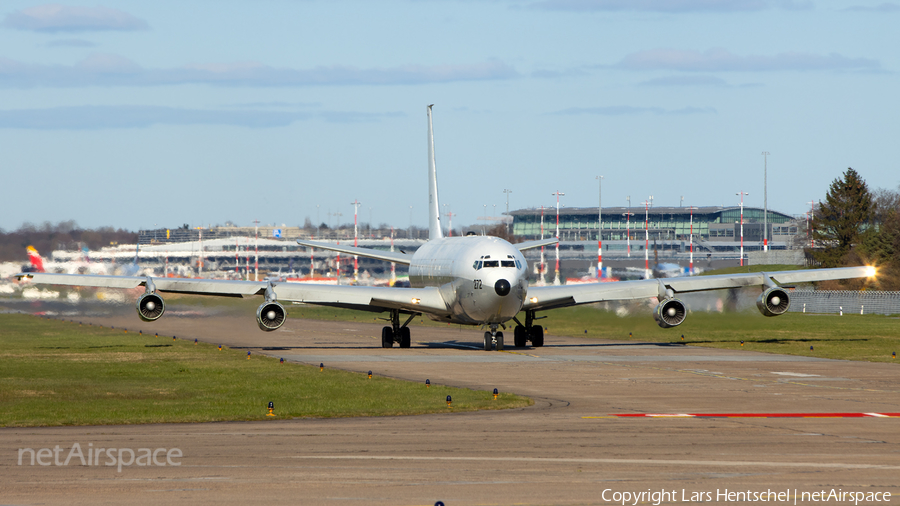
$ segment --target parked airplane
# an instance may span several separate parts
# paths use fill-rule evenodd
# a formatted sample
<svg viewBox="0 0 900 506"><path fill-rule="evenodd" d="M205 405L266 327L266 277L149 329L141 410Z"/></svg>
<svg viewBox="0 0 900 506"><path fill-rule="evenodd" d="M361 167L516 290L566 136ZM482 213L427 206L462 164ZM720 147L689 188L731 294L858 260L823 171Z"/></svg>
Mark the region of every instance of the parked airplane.
<svg viewBox="0 0 900 506"><path fill-rule="evenodd" d="M29 245L26 249L27 254L29 259L29 266L23 266L23 272L37 272L41 273L45 272L43 261L39 253L34 246Z"/></svg>
<svg viewBox="0 0 900 506"><path fill-rule="evenodd" d="M429 240L413 254L381 251L363 248L301 240L296 241L301 245L409 265L410 288L366 286L339 286L253 281L54 274L44 273L20 273L20 277L32 278L34 283L123 288L145 287L145 292L137 301L137 311L141 320L154 321L163 315L166 306L160 293L167 292L237 297L264 296L265 300L256 311L258 326L265 331L274 331L284 324L286 313L279 300L376 312L389 312L391 325L382 329L382 347L389 348L398 343L401 348L410 348L411 336L408 324L416 316L424 314L436 321L486 327L491 330L484 333L484 350L503 349L504 337L502 331L510 321L514 322L514 345L525 347L529 340L535 348L544 345L543 327L534 323L539 311L602 301L659 298L653 316L662 328L676 327L686 319L687 307L675 294L698 291L758 286L764 290L756 304L763 315L776 316L787 312L790 303L788 291L779 284L875 276L874 267L861 267L655 279L562 286L529 286L527 280L528 265L521 251L557 243L557 238L512 244L500 238L480 236L444 237L442 233L434 149L432 106L428 106L428 180ZM523 323L517 316L523 310L525 314Z"/></svg>

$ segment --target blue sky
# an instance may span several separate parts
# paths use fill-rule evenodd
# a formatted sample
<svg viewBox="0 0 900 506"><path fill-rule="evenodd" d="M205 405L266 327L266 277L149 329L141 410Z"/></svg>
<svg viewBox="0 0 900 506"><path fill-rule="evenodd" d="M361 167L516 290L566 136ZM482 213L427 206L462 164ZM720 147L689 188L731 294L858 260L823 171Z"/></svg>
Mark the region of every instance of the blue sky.
<svg viewBox="0 0 900 506"><path fill-rule="evenodd" d="M651 194L658 205L737 205L737 191L750 192L745 204L762 206L763 152L768 150L769 208L793 214L803 213L847 167L854 167L873 188L897 188L900 180L898 129L900 49L900 2L771 0L420 0L386 1L221 1L52 3L5 1L0 12L0 167L4 190L0 205L0 228L11 230L24 223L75 219L82 227L112 226L130 229L253 222L299 225L305 220L352 222L353 200L359 199L361 220L406 225L426 225L426 105L433 103L441 203L455 214L454 225L475 223L486 205L490 216L502 212L510 188L510 209L554 204L552 192L560 190L564 206L597 206L597 175L603 175L603 206L639 205Z"/></svg>

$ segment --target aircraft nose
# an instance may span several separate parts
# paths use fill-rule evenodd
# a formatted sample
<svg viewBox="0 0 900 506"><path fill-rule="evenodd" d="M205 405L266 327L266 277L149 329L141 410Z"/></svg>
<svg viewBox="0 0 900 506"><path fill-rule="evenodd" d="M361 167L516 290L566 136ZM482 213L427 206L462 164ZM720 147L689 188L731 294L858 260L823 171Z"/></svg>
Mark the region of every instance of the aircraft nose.
<svg viewBox="0 0 900 506"><path fill-rule="evenodd" d="M505 296L509 294L511 289L510 283L505 279L501 279L496 282L494 287L496 292L500 296Z"/></svg>

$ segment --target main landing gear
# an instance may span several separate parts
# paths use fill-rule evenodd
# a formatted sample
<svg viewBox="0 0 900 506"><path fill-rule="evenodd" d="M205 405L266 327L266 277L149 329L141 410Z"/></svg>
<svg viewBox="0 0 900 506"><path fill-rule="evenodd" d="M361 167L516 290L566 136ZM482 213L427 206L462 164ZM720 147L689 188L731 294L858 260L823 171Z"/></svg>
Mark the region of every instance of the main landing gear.
<svg viewBox="0 0 900 506"><path fill-rule="evenodd" d="M411 344L411 334L408 325L417 314L417 313L410 314L409 318L401 325L400 322L400 311L395 309L391 311L391 326L385 326L382 330L382 348L392 348L394 343L397 342L400 348L409 348Z"/></svg>
<svg viewBox="0 0 900 506"><path fill-rule="evenodd" d="M533 347L542 347L544 343L543 332L543 327L539 325L534 325L533 320L541 318L535 318L535 311L526 311L526 321L524 326L518 320L514 318L517 324L514 330L514 345L521 348L527 346L527 341L531 341Z"/></svg>

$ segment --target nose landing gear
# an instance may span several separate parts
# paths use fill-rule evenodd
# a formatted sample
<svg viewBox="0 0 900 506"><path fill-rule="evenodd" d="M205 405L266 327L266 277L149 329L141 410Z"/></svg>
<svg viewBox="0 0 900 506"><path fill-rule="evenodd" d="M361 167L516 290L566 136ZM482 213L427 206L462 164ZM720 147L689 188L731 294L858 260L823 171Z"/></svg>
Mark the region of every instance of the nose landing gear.
<svg viewBox="0 0 900 506"><path fill-rule="evenodd" d="M503 333L497 331L499 324L490 324L491 330L484 333L484 351L491 351L496 343L496 351L502 351L504 346Z"/></svg>

